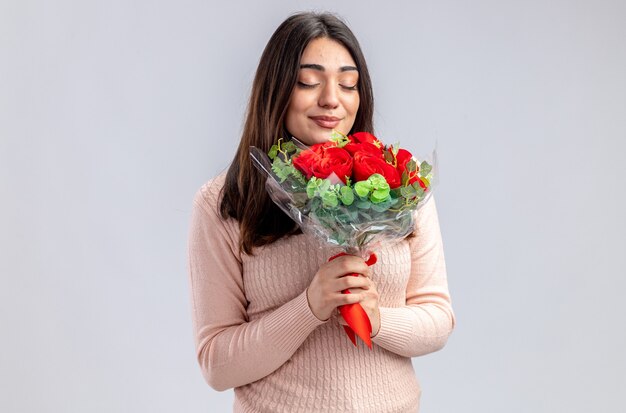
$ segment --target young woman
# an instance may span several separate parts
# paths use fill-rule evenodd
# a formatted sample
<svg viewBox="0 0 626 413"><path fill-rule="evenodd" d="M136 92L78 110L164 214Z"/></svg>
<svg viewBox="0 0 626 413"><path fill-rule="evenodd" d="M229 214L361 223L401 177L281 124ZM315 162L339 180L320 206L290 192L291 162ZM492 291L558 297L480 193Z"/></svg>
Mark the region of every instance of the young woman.
<svg viewBox="0 0 626 413"><path fill-rule="evenodd" d="M289 17L277 29L264 50L254 80L245 125L237 153L228 171L205 183L195 195L188 248L194 333L199 364L208 384L218 391L235 388L234 412L418 412L421 389L410 359L443 348L455 323L448 290L443 249L434 197L416 213L415 229L411 237L377 251L378 263L369 268L361 257L345 256L327 262L338 251L307 235L271 201L264 187L264 177L255 170L249 157L250 145L266 151L279 139L294 136L309 145L329 140L332 128L346 134L358 131L373 132L373 93L365 59L355 36L341 20L331 14L301 13ZM337 306L359 302L371 319L373 348L354 347L344 332ZM349 287L351 294L340 293ZM357 272L359 277L345 276Z"/></svg>

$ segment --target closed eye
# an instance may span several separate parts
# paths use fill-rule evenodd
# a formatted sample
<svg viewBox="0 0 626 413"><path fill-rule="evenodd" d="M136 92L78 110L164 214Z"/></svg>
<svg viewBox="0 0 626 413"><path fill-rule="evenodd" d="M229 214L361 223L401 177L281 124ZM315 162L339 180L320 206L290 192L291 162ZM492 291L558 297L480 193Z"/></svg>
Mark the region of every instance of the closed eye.
<svg viewBox="0 0 626 413"><path fill-rule="evenodd" d="M297 83L299 87L306 89L310 89L315 87L319 85L319 83L313 84L309 84L299 81ZM343 89L353 91L359 90L358 89L357 85L352 86L340 85Z"/></svg>

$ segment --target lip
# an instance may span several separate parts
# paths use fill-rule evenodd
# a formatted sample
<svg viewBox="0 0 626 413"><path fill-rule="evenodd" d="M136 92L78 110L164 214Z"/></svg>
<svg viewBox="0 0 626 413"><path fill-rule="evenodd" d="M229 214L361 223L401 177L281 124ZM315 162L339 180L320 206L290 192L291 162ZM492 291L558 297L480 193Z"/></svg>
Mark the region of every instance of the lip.
<svg viewBox="0 0 626 413"><path fill-rule="evenodd" d="M317 125L326 129L332 129L334 128L340 123L341 119L333 116L314 116L309 118L314 121Z"/></svg>

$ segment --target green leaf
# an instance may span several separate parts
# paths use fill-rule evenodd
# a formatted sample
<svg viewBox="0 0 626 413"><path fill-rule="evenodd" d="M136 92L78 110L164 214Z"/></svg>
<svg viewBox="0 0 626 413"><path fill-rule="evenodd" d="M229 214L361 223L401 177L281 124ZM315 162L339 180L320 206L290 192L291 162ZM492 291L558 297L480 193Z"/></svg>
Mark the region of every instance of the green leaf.
<svg viewBox="0 0 626 413"><path fill-rule="evenodd" d="M409 199L414 197L416 193L416 191L413 186L407 186L405 187L401 187L400 191L402 196Z"/></svg>
<svg viewBox="0 0 626 413"><path fill-rule="evenodd" d="M337 207L339 202L336 192L328 191L324 193L323 193L321 197L322 197L323 204L328 207Z"/></svg>
<svg viewBox="0 0 626 413"><path fill-rule="evenodd" d="M340 140L344 138L344 135L342 134L338 131L334 129L333 129L331 133L331 135L330 140L335 141Z"/></svg>
<svg viewBox="0 0 626 413"><path fill-rule="evenodd" d="M272 169L275 174L279 179L281 183L285 181L288 177L289 176L289 172L284 169L286 169L286 165L284 161L283 161L278 157L276 157L273 162L272 165Z"/></svg>
<svg viewBox="0 0 626 413"><path fill-rule="evenodd" d="M272 145L272 146L269 152L268 153L269 158L273 160L275 159L278 153L278 145Z"/></svg>
<svg viewBox="0 0 626 413"><path fill-rule="evenodd" d="M390 164L393 164L394 158L394 157L390 151L385 151L383 152L385 161Z"/></svg>
<svg viewBox="0 0 626 413"><path fill-rule="evenodd" d="M409 178L406 170L404 171L403 172L401 178L401 184L402 186L406 186L408 181L409 181Z"/></svg>
<svg viewBox="0 0 626 413"><path fill-rule="evenodd" d="M305 176L297 169L292 165L290 165L291 167L290 172L291 170L291 174L300 184L304 185L308 184L307 183Z"/></svg>
<svg viewBox="0 0 626 413"><path fill-rule="evenodd" d="M311 178L307 184L306 191L309 198L314 198L315 195L318 189L319 183L319 179L315 177L311 177Z"/></svg>
<svg viewBox="0 0 626 413"><path fill-rule="evenodd" d="M341 196L341 200L344 205L351 205L354 201L354 193L352 189L348 186L342 186L340 192Z"/></svg>
<svg viewBox="0 0 626 413"><path fill-rule="evenodd" d="M389 196L389 190L385 190L377 189L378 190L374 190L370 196L370 200L374 203L379 203L385 201Z"/></svg>
<svg viewBox="0 0 626 413"><path fill-rule="evenodd" d="M391 150L395 158L397 155L399 151L399 142L395 142L391 149Z"/></svg>
<svg viewBox="0 0 626 413"><path fill-rule="evenodd" d="M331 134L330 140L336 143L338 147L342 148L349 143L350 143L350 141L347 136L346 136L339 132L335 130L333 130Z"/></svg>
<svg viewBox="0 0 626 413"><path fill-rule="evenodd" d="M283 151L288 153L295 152L297 148L295 144L293 142L289 141L282 144L282 149Z"/></svg>
<svg viewBox="0 0 626 413"><path fill-rule="evenodd" d="M360 181L354 184L354 192L361 197L366 197L368 196L371 189L371 184L368 179L368 181Z"/></svg>
<svg viewBox="0 0 626 413"><path fill-rule="evenodd" d="M384 204L372 204L372 210L376 211L377 212L384 212L388 210L390 206L383 203Z"/></svg>
<svg viewBox="0 0 626 413"><path fill-rule="evenodd" d="M373 174L367 179L370 183L372 189L389 189L389 185L385 178L380 174Z"/></svg>
<svg viewBox="0 0 626 413"><path fill-rule="evenodd" d="M328 191L330 191L329 190L331 186L331 182L327 179L320 179L321 182L319 186L319 191L321 195L322 195Z"/></svg>
<svg viewBox="0 0 626 413"><path fill-rule="evenodd" d="M423 161L420 165L420 173L422 176L426 176L427 175L431 172L432 168L432 166L425 161Z"/></svg>
<svg viewBox="0 0 626 413"><path fill-rule="evenodd" d="M417 169L417 164L415 160L413 159L411 159L411 160L407 162L406 167L407 171L411 172L415 172Z"/></svg>
<svg viewBox="0 0 626 413"><path fill-rule="evenodd" d="M414 189L415 193L413 196L421 197L423 195L424 191L424 190L419 184L419 182L415 182L412 187Z"/></svg>

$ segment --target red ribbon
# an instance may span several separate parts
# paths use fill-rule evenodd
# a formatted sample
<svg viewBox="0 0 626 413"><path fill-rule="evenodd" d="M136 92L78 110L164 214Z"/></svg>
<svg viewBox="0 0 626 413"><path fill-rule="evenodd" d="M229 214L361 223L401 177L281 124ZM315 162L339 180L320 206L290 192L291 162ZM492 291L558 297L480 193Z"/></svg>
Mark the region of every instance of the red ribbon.
<svg viewBox="0 0 626 413"><path fill-rule="evenodd" d="M372 348L371 339L372 327L368 315L359 303L340 305L339 310L343 318L347 322L348 326L343 326L346 333L354 345L357 346L355 334L364 341L367 346L371 349ZM369 267L377 262L377 258L375 254L371 254L366 263ZM347 254L343 252L330 258L328 261L331 261L336 258ZM344 294L350 294L349 288L341 292ZM356 273L351 273L350 276L360 276Z"/></svg>

